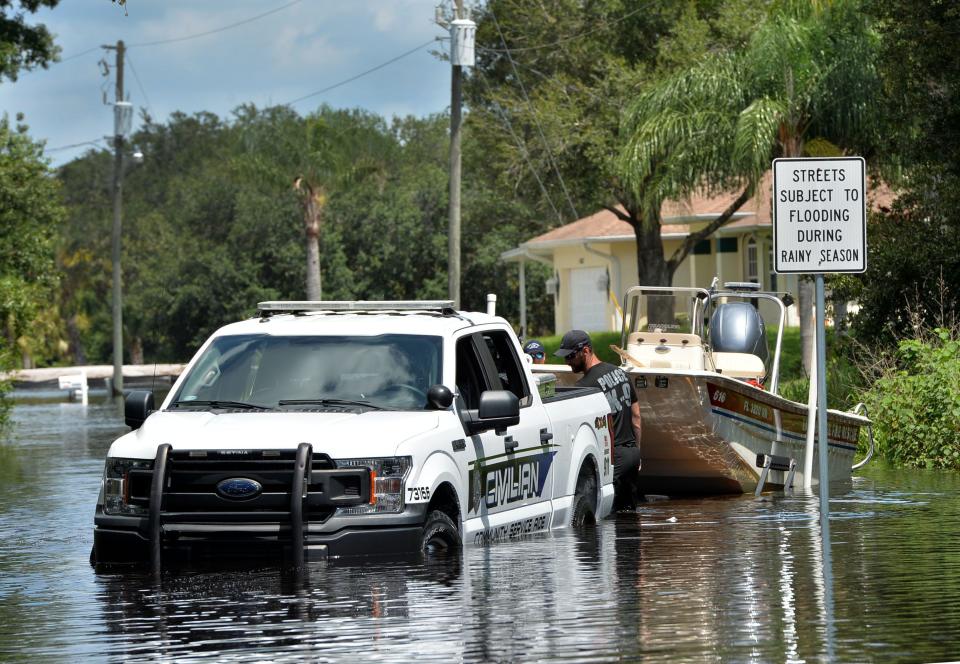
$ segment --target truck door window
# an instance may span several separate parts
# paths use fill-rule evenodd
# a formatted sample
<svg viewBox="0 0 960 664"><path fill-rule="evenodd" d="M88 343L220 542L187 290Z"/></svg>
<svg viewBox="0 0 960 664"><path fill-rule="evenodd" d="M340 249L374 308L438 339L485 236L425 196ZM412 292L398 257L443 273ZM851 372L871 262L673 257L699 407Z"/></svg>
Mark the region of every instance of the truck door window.
<svg viewBox="0 0 960 664"><path fill-rule="evenodd" d="M478 409L480 396L486 388L480 363L473 346L471 335L458 340L456 347L456 385L459 396L462 400L462 407L468 409Z"/></svg>
<svg viewBox="0 0 960 664"><path fill-rule="evenodd" d="M506 332L500 331L490 331L482 333L482 335L496 368L497 377L501 383L499 389L509 390L517 396L521 406L528 405L531 401L525 377L520 368L519 361L510 338ZM494 389L498 389L495 384Z"/></svg>

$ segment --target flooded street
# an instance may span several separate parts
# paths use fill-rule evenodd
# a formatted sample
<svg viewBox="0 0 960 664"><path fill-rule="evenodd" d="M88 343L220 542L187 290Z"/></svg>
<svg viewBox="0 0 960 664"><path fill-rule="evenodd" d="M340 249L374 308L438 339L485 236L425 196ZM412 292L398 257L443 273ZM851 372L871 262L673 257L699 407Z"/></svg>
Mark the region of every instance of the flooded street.
<svg viewBox="0 0 960 664"><path fill-rule="evenodd" d="M869 468L849 488L831 498L831 547L821 547L817 497L776 496L648 502L635 514L621 514L600 524L594 536L563 534L466 550L453 562L369 559L312 563L296 573L268 560L241 566L167 571L158 579L147 573L96 574L88 564L95 506L104 456L112 439L125 431L120 404L93 394L90 406L64 402L60 393L18 393L10 432L0 447L0 660L137 660L490 661L713 661L738 662L861 661L916 662L960 658L960 479L955 474ZM832 584L823 582L824 563L832 570Z"/></svg>

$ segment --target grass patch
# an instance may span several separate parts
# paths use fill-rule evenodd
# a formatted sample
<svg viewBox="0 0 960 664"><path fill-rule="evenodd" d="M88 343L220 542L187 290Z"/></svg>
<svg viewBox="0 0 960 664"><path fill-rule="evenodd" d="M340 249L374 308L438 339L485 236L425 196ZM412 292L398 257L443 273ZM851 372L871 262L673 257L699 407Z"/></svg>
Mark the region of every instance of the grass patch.
<svg viewBox="0 0 960 664"><path fill-rule="evenodd" d="M781 346L781 354L779 374L781 384L800 378L806 379L806 375L802 368L802 358L799 327L786 327L784 331ZM767 330L768 347L771 360L774 352L777 334L777 329L772 327Z"/></svg>
<svg viewBox="0 0 960 664"><path fill-rule="evenodd" d="M602 360L619 366L621 361L618 355L608 347L612 344L620 346L621 336L620 331L589 332L595 354ZM562 335L546 337L537 338L545 347L548 363L563 363L562 359L553 355L560 345Z"/></svg>

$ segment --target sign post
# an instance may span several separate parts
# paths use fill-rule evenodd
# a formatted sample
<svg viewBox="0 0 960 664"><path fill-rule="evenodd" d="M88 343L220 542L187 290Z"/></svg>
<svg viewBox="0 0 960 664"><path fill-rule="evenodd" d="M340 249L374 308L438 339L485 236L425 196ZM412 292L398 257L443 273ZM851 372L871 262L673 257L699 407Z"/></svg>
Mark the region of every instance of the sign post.
<svg viewBox="0 0 960 664"><path fill-rule="evenodd" d="M774 268L777 273L815 274L816 284L816 352L817 438L819 453L819 476L821 528L828 533L829 494L828 441L825 356L825 300L823 275L827 273L863 273L866 269L866 216L865 161L860 157L836 158L792 158L776 159L773 163L774 203L773 210ZM813 451L808 447L808 459ZM812 461L805 466L812 469Z"/></svg>

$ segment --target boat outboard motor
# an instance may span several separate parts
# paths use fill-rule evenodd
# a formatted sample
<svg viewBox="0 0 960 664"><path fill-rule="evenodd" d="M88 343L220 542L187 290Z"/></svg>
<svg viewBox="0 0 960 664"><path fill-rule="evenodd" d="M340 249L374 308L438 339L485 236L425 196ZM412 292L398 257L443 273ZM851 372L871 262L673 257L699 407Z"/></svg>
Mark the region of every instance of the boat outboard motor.
<svg viewBox="0 0 960 664"><path fill-rule="evenodd" d="M710 320L710 342L713 351L747 353L760 357L766 366L768 355L768 349L764 322L758 311L750 302L726 302L717 306Z"/></svg>

